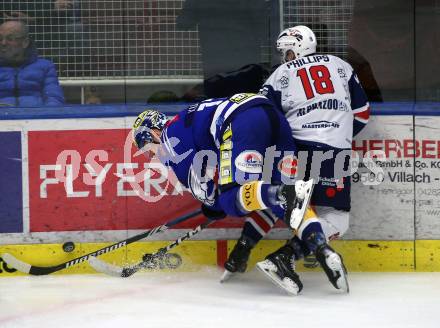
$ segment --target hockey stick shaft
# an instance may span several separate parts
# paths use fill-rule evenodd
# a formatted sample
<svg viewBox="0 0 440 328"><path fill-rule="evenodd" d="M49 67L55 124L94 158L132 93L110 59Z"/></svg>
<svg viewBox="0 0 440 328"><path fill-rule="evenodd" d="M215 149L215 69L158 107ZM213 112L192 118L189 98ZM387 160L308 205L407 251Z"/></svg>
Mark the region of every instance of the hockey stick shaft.
<svg viewBox="0 0 440 328"><path fill-rule="evenodd" d="M155 253L148 256L148 260L143 259L142 261L134 265L125 267L120 267L113 265L101 260L94 257L90 257L88 261L91 266L97 271L109 275L119 277L128 277L132 275L140 270L144 268L148 268L149 264L157 259L159 259L167 253L167 252L181 244L182 242L191 238L198 233L204 229L210 224L215 221L208 221L203 223L171 243L165 247L161 248Z"/></svg>
<svg viewBox="0 0 440 328"><path fill-rule="evenodd" d="M127 239L105 247L90 253L81 256L63 263L53 266L46 267L34 266L19 260L7 253L2 255L2 259L10 266L22 272L34 275L45 275L62 270L83 262L87 260L91 257L96 257L118 249L127 245L148 237L154 234L165 231L171 227L196 216L202 213L200 209L184 215L164 224Z"/></svg>

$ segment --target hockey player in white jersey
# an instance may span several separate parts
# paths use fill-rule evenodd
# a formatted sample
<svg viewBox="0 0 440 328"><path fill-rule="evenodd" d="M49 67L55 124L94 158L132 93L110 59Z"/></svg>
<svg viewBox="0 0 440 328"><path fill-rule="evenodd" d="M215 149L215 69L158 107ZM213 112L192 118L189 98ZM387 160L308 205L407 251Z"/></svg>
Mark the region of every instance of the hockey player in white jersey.
<svg viewBox="0 0 440 328"><path fill-rule="evenodd" d="M369 116L369 103L357 77L350 65L334 55L316 54L317 41L313 31L305 26L297 26L282 31L277 40L277 48L281 54L283 64L276 69L264 84L261 93L268 97L286 115L299 151L299 163L303 162L305 179L314 178L318 182L315 186L311 202L316 213L315 217L308 217L299 228L298 235L277 251L267 256L265 261L260 262L256 265L278 285L283 288L284 271L295 270L294 260L298 260L309 254L314 254L335 288L349 292L345 266L341 256L328 245L328 241L342 236L348 228L350 205L350 178L348 173L352 139L367 123ZM290 257L293 252L294 258Z"/></svg>

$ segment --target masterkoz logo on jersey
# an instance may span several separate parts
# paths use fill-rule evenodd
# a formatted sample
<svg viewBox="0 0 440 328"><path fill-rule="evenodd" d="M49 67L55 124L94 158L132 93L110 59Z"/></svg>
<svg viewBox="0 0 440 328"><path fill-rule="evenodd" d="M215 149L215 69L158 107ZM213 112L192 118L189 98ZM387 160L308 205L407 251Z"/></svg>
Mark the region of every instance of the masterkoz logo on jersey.
<svg viewBox="0 0 440 328"><path fill-rule="evenodd" d="M244 172L251 173L260 173L262 172L263 162L263 157L259 152L255 151L243 151L235 160L235 166L240 170Z"/></svg>
<svg viewBox="0 0 440 328"><path fill-rule="evenodd" d="M326 121L322 120L324 121L318 121L306 123L302 125L302 128L305 129L310 129L329 128L338 128L341 126L336 122Z"/></svg>
<svg viewBox="0 0 440 328"><path fill-rule="evenodd" d="M312 111L319 109L333 110L337 110L345 112L346 112L350 111L346 103L337 99L326 99L328 100L321 101L311 104L306 107L300 108L297 109L297 117L303 116L307 114Z"/></svg>

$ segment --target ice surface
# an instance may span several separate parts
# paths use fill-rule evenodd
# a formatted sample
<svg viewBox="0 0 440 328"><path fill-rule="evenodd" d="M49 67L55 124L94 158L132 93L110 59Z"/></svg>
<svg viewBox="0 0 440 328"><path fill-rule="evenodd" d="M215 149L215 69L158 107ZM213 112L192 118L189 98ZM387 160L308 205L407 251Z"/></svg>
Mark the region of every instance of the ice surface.
<svg viewBox="0 0 440 328"><path fill-rule="evenodd" d="M287 296L260 273L255 271L247 273L224 284L218 282L221 272L214 269L207 269L202 271L189 273L143 273L126 279L109 277L103 275L33 276L6 278L0 279L0 327L59 327L63 328L72 327L204 327L238 327L242 328L266 327L349 328L440 327L440 273L351 273L349 277L351 290L349 295L341 294L333 288L321 272L301 273L304 289L298 297Z"/></svg>

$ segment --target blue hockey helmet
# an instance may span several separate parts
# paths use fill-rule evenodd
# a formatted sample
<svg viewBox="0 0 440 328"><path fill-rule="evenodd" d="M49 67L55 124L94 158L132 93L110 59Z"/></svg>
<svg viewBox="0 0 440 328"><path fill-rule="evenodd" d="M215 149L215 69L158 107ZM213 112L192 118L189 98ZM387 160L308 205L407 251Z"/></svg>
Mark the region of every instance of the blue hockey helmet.
<svg viewBox="0 0 440 328"><path fill-rule="evenodd" d="M138 149L143 148L146 144L155 142L152 133L152 129L157 129L162 131L166 124L168 120L165 114L155 110L148 109L141 113L136 119L133 125L133 139L134 143Z"/></svg>

